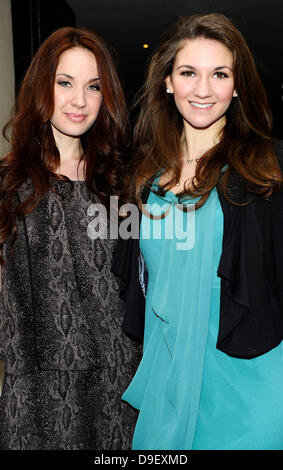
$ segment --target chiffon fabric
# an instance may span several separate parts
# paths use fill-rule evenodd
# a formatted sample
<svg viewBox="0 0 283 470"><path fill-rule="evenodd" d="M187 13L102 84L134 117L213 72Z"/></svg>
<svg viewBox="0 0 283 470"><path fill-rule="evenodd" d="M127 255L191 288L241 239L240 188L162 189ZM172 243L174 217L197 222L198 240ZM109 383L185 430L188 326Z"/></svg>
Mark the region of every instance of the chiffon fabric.
<svg viewBox="0 0 283 470"><path fill-rule="evenodd" d="M151 191L148 201L148 211L156 215L167 212L166 216L158 220L150 218L143 214L141 223L140 246L148 271L148 285L146 301L144 348L142 361L131 383L122 398L140 411L133 439L133 449L186 450L283 450L283 343L265 354L252 359L242 359L229 356L215 348L219 326L220 282L217 271L222 249L223 215L215 188L204 206L196 211L186 212L181 210L176 195L168 191L163 198Z"/></svg>

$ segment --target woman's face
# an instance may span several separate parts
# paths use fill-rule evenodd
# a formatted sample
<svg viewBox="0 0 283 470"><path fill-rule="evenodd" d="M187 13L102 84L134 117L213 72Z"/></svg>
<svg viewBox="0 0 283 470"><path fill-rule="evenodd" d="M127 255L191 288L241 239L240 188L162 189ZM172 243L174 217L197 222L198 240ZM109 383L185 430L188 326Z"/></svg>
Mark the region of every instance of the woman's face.
<svg viewBox="0 0 283 470"><path fill-rule="evenodd" d="M66 135L72 137L78 137L85 133L92 125L98 116L102 100L102 95L100 91L100 83L96 59L93 53L87 49L81 48L73 48L64 52L61 56L56 70L54 88L54 111L50 121L53 129L54 135Z"/></svg>
<svg viewBox="0 0 283 470"><path fill-rule="evenodd" d="M166 86L174 96L176 106L183 117L184 125L188 124L195 128L202 129L208 128L224 116L231 102L233 96L237 96L234 88L233 69L233 57L231 51L224 45L218 41L200 37L192 40L186 40L183 47L177 54L174 63L171 75L166 78Z"/></svg>

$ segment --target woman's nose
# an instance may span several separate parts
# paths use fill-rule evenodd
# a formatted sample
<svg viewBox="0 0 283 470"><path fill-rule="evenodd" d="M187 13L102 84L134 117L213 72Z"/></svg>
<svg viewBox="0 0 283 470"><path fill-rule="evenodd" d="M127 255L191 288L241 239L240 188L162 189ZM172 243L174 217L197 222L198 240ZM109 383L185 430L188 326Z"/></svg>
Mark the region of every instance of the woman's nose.
<svg viewBox="0 0 283 470"><path fill-rule="evenodd" d="M199 96L197 97L202 98L210 97L212 94L211 84L209 78L210 77L203 76L199 78L196 84L194 91L195 96Z"/></svg>
<svg viewBox="0 0 283 470"><path fill-rule="evenodd" d="M72 105L77 106L75 107L81 108L86 106L86 102L85 91L82 87L81 89L78 89L74 90L72 97Z"/></svg>

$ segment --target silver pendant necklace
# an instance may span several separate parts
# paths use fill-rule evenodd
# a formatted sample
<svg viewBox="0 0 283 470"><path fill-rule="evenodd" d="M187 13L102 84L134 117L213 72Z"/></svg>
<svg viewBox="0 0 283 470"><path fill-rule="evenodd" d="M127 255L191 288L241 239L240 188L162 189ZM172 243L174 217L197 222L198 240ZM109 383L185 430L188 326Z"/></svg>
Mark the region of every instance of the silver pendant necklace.
<svg viewBox="0 0 283 470"><path fill-rule="evenodd" d="M192 159L185 159L186 165L193 165L191 164L195 161L197 163L199 162L200 158L194 158ZM180 186L181 185L179 181L176 185L176 186ZM190 182L192 179L193 178L189 178Z"/></svg>
<svg viewBox="0 0 283 470"><path fill-rule="evenodd" d="M191 159L185 159L186 163L186 165L193 165L191 164L195 161L197 163L199 162L200 158L195 158ZM180 182L176 184L176 186L180 186ZM193 178L189 178L190 182L192 179Z"/></svg>
<svg viewBox="0 0 283 470"><path fill-rule="evenodd" d="M200 159L198 158L194 158L192 159L186 159L186 161L187 165L191 165L195 160L197 164L198 163Z"/></svg>

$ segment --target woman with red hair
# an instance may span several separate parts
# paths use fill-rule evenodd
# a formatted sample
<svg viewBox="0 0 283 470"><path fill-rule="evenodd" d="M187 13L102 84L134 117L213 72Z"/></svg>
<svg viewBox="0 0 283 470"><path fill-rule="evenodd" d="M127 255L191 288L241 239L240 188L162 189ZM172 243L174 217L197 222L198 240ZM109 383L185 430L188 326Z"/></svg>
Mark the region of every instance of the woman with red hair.
<svg viewBox="0 0 283 470"><path fill-rule="evenodd" d="M111 272L112 256L116 241L107 236L98 238L90 232L89 206L101 202L109 214L111 194L116 196L121 204L127 198L125 176L125 146L127 134L127 112L122 91L112 58L103 40L96 34L87 30L67 27L54 32L42 45L36 54L25 76L17 97L13 115L5 130L11 129L11 150L0 163L0 231L2 278L0 328L0 358L5 364L3 391L0 401L0 449L129 449L136 416L134 411L120 401L121 395L127 386L136 367L139 353L138 348L123 334L120 326L123 315L123 306L119 298L117 281ZM107 227L107 216L100 224Z"/></svg>

